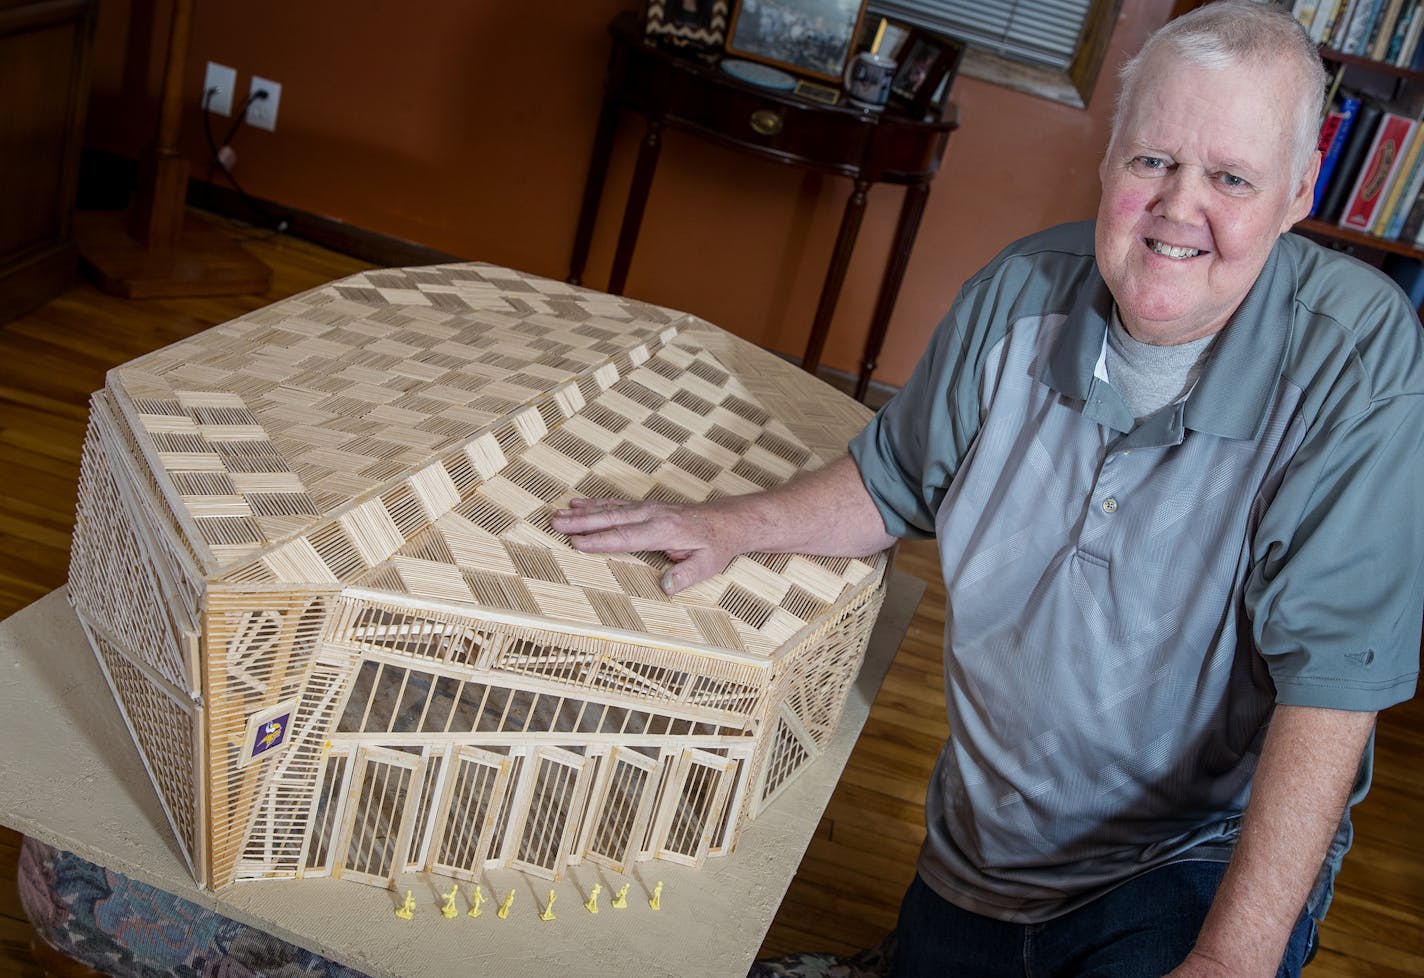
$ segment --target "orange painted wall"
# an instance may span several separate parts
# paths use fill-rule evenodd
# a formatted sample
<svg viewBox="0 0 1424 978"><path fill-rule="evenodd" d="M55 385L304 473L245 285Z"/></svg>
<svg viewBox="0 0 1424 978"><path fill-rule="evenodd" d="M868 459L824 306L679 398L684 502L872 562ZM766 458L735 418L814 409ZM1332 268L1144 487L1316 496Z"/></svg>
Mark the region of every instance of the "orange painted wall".
<svg viewBox="0 0 1424 978"><path fill-rule="evenodd" d="M606 22L633 0L584 0L531 4L508 0L332 0L196 2L185 84L190 99L184 138L195 177L207 174L209 155L198 109L204 66L209 59L237 68L239 96L255 73L283 84L276 133L244 128L235 139L238 177L250 194L465 257L563 279L567 266L609 50ZM692 312L774 350L798 356L804 346L849 182L747 157L678 132L667 136L627 289L628 294ZM1106 69L1088 111L1073 109L962 77L955 87L961 122L936 179L876 377L898 386L906 379L927 339L962 282L1010 240L1050 224L1092 216L1096 206L1098 164L1116 84ZM147 0L108 0L101 6L88 134L91 146L136 156L153 129L151 100L161 74L168 5ZM903 191L877 186L870 202L824 356L828 366L855 373ZM641 124L633 117L620 130L585 284L604 284ZM1128 0L1114 32L1108 62L1113 68L1170 14L1171 0ZM215 119L219 136L230 120Z"/></svg>

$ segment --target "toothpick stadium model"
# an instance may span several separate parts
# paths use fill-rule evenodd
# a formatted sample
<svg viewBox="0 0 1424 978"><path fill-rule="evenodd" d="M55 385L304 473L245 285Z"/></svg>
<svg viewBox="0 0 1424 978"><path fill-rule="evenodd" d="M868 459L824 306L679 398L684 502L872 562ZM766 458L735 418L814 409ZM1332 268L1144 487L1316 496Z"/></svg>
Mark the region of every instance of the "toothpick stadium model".
<svg viewBox="0 0 1424 978"><path fill-rule="evenodd" d="M364 272L263 309L114 369L91 404L70 573L70 595L198 882L211 888L257 878L337 876L389 887L400 873L423 870L468 879L495 865L555 879L567 864L589 859L624 873L633 861L657 858L694 866L731 849L740 832L823 747L837 721L882 600L886 560L748 554L722 574L671 598L661 591L662 554L585 556L549 526L549 513L574 496L699 500L756 491L835 458L867 417L866 409L792 366L692 316L483 264Z"/></svg>

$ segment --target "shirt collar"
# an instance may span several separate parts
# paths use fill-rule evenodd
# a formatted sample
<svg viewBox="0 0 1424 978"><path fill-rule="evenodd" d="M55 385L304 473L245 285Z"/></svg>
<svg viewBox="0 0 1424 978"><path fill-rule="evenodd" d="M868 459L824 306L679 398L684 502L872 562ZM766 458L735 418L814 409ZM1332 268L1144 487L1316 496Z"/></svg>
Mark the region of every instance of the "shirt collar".
<svg viewBox="0 0 1424 978"><path fill-rule="evenodd" d="M1250 291L1215 341L1203 372L1181 410L1181 424L1188 429L1239 439L1254 438L1264 419L1290 343L1297 276L1282 239L1277 240ZM1083 414L1123 432L1132 429L1131 413L1119 394L1094 374L1102 353L1114 300L1095 267L1084 283L1054 342L1038 378L1054 390L1084 403Z"/></svg>
<svg viewBox="0 0 1424 978"><path fill-rule="evenodd" d="M1295 299L1299 286L1297 268L1284 237L1277 239L1260 274L1240 306L1215 341L1201 376L1186 405L1184 424L1191 429L1237 439L1255 439L1266 418L1283 368L1293 334Z"/></svg>

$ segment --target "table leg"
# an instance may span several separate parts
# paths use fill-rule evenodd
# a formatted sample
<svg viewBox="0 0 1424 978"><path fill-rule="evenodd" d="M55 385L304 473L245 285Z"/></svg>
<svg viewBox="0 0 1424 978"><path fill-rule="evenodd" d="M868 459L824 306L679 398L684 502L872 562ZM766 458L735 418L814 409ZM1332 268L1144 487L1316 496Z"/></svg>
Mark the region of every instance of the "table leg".
<svg viewBox="0 0 1424 978"><path fill-rule="evenodd" d="M573 248L567 282L576 285L580 284L587 260L605 181L620 112L618 101L611 94L604 97L596 132Z"/></svg>
<svg viewBox="0 0 1424 978"><path fill-rule="evenodd" d="M618 296L623 293L659 154L663 124L660 119L649 119L646 132L641 144L617 245L607 291Z"/></svg>
<svg viewBox="0 0 1424 978"><path fill-rule="evenodd" d="M854 391L854 398L863 401L880 352L926 204L929 192L929 183L907 185L890 254L882 280L869 332L864 349L862 365Z"/></svg>
<svg viewBox="0 0 1424 978"><path fill-rule="evenodd" d="M828 332L864 212L870 181L857 179L847 201L832 257L827 273L801 365L804 370L814 374L818 368Z"/></svg>

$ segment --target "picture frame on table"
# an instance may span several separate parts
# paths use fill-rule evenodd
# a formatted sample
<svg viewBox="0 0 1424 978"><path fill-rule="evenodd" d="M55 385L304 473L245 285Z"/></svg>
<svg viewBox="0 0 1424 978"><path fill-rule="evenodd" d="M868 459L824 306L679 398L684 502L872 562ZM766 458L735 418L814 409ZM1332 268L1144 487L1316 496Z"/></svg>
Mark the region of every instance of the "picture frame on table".
<svg viewBox="0 0 1424 978"><path fill-rule="evenodd" d="M649 39L681 47L686 46L710 50L720 50L726 42L731 0L646 0L644 11L644 31Z"/></svg>
<svg viewBox="0 0 1424 978"><path fill-rule="evenodd" d="M837 86L824 85L803 79L797 79L795 84L794 93L798 96L822 104L832 106L839 104L842 94L841 89Z"/></svg>
<svg viewBox="0 0 1424 978"><path fill-rule="evenodd" d="M903 48L914 30L912 25L871 13L863 19L853 50L854 53L867 51L885 56L897 61Z"/></svg>
<svg viewBox="0 0 1424 978"><path fill-rule="evenodd" d="M915 27L899 48L896 71L890 86L891 99L909 115L920 118L930 111L937 115L942 112L948 93L963 57L966 46L964 42L951 36Z"/></svg>
<svg viewBox="0 0 1424 978"><path fill-rule="evenodd" d="M769 64L794 74L841 84L864 16L867 0L737 0L725 46L728 55Z"/></svg>

